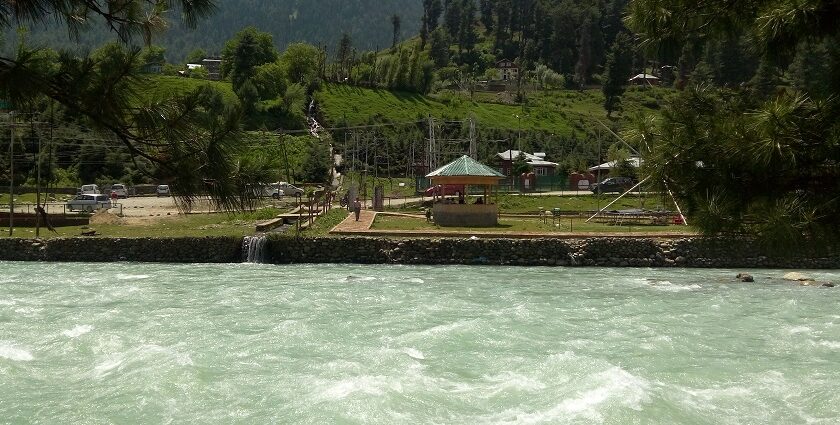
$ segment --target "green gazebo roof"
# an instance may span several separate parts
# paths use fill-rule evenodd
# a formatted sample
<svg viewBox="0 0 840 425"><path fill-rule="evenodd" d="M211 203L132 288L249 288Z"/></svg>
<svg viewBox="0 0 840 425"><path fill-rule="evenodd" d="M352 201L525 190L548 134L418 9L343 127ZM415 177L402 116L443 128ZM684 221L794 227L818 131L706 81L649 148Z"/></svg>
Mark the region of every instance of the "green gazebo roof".
<svg viewBox="0 0 840 425"><path fill-rule="evenodd" d="M426 175L427 178L442 177L484 177L505 178L505 176L496 170L481 163L473 159L465 155L449 163Z"/></svg>

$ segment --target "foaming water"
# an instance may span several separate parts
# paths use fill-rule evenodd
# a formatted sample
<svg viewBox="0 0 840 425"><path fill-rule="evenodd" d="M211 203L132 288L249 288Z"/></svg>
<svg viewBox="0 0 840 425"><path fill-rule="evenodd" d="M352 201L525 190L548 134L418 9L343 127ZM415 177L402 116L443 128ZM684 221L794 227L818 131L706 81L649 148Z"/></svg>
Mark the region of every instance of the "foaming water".
<svg viewBox="0 0 840 425"><path fill-rule="evenodd" d="M752 271L759 284L734 283L732 270L577 269L438 266L433 267L318 265L181 265L121 264L117 269L106 265L2 263L4 274L0 290L0 418L9 423L485 423L524 424L555 423L716 423L798 423L835 424L840 416L840 318L836 308L840 290L807 288L780 281L781 271ZM818 271L809 273L820 281L840 281L839 273Z"/></svg>

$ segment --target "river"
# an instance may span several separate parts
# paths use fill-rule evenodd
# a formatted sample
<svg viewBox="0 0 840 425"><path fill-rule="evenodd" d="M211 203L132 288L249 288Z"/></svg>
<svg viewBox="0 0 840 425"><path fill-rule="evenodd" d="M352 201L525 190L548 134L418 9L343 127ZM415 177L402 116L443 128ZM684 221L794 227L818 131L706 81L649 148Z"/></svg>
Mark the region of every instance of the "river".
<svg viewBox="0 0 840 425"><path fill-rule="evenodd" d="M252 264L200 265L25 263L0 263L0 422L21 423L473 423L744 424L836 424L840 418L840 290L806 287L780 281L781 270L752 270L756 283L734 283L735 270L538 268L439 266L290 265L278 266ZM840 282L840 272L805 272L819 280Z"/></svg>

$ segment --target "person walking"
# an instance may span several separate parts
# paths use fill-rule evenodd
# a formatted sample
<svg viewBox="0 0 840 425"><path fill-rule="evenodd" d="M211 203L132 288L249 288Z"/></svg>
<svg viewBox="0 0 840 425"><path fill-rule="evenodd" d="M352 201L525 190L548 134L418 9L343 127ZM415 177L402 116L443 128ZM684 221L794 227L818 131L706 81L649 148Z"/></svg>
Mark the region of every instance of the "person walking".
<svg viewBox="0 0 840 425"><path fill-rule="evenodd" d="M362 206L360 201L359 198L356 198L353 204L353 208L355 215L355 221L359 221L360 218L360 214Z"/></svg>

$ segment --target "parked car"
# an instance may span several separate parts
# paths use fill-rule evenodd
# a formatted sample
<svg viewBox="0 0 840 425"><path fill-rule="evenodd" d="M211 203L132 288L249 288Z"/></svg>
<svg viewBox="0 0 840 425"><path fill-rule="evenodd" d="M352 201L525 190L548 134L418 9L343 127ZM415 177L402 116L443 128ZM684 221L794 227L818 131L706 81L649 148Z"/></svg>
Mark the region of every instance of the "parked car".
<svg viewBox="0 0 840 425"><path fill-rule="evenodd" d="M274 199L280 199L284 194L283 190L279 189L279 183L273 183L269 184L265 183L260 183L256 184L246 184L246 193L247 193L253 196L261 198L270 197Z"/></svg>
<svg viewBox="0 0 840 425"><path fill-rule="evenodd" d="M281 199L285 193L281 188L280 190L279 184L276 183L263 187L263 196L270 197L274 199Z"/></svg>
<svg viewBox="0 0 840 425"><path fill-rule="evenodd" d="M66 203L67 209L71 211L84 211L89 212L100 209L110 209L112 206L111 202L108 196L103 194L81 194Z"/></svg>
<svg viewBox="0 0 840 425"><path fill-rule="evenodd" d="M112 194L116 194L116 198L124 199L129 197L128 192L128 191L125 185L121 184L118 183L111 186L111 190Z"/></svg>
<svg viewBox="0 0 840 425"><path fill-rule="evenodd" d="M594 184L588 189L594 193L622 193L632 188L635 184L634 179L627 177L612 177L606 179L599 183Z"/></svg>
<svg viewBox="0 0 840 425"><path fill-rule="evenodd" d="M85 194L99 194L101 193L99 187L95 184L87 184L87 185L80 186L82 187L77 191L77 194L81 195Z"/></svg>
<svg viewBox="0 0 840 425"><path fill-rule="evenodd" d="M276 184L276 189L281 191L281 195L292 196L301 196L304 194L304 190L286 182L280 182Z"/></svg>
<svg viewBox="0 0 840 425"><path fill-rule="evenodd" d="M170 196L170 189L168 185L158 185L156 189L156 193L158 197L165 196Z"/></svg>
<svg viewBox="0 0 840 425"><path fill-rule="evenodd" d="M451 196L465 193L465 185L437 185L427 188L424 192L424 196Z"/></svg>

